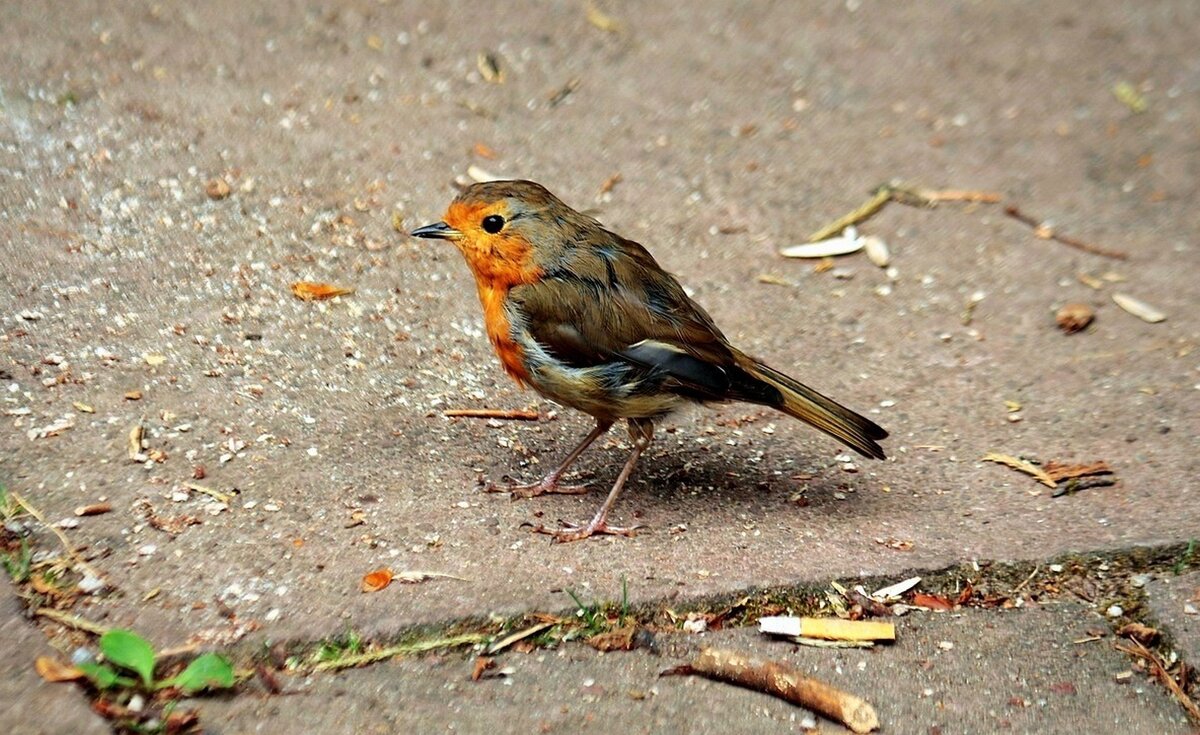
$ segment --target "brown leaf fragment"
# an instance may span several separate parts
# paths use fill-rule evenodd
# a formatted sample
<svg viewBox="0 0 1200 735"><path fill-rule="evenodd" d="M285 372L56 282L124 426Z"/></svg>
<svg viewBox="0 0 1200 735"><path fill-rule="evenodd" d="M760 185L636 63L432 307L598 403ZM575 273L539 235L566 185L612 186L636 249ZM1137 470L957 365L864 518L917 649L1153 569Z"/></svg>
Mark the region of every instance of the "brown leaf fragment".
<svg viewBox="0 0 1200 735"><path fill-rule="evenodd" d="M1094 312L1088 304L1078 303L1068 303L1059 309L1056 315L1056 322L1059 328L1065 333L1070 334L1078 332L1086 328L1094 320Z"/></svg>
<svg viewBox="0 0 1200 735"><path fill-rule="evenodd" d="M1160 636L1160 631L1156 629L1137 622L1132 622L1122 626L1117 631L1117 635L1135 640L1140 643L1147 646L1152 645L1157 641Z"/></svg>
<svg viewBox="0 0 1200 735"><path fill-rule="evenodd" d="M495 668L496 664L494 658L480 656L475 659L471 676L471 681L479 681L488 670Z"/></svg>
<svg viewBox="0 0 1200 735"><path fill-rule="evenodd" d="M873 599L866 595L856 589L851 589L847 591L846 595L850 601L860 606L862 610L866 615L874 617L890 617L895 614L888 605Z"/></svg>
<svg viewBox="0 0 1200 735"><path fill-rule="evenodd" d="M387 568L382 568L367 574L362 578L360 588L363 593L371 593L379 591L385 588L391 583L394 578L393 572Z"/></svg>
<svg viewBox="0 0 1200 735"><path fill-rule="evenodd" d="M944 611L953 609L955 604L943 596L918 592L913 595L912 604L934 610L940 610Z"/></svg>
<svg viewBox="0 0 1200 735"><path fill-rule="evenodd" d="M205 192L208 197L213 200L221 200L227 198L231 193L231 186L221 177L217 177L209 180L205 183Z"/></svg>
<svg viewBox="0 0 1200 735"><path fill-rule="evenodd" d="M972 584L968 582L956 599L955 604L958 605L962 605L968 602L974 594L974 589Z"/></svg>
<svg viewBox="0 0 1200 735"><path fill-rule="evenodd" d="M1088 464L1060 464L1050 460L1041 467L1049 477L1056 482L1068 479L1082 477L1113 474L1113 471L1105 461L1101 460Z"/></svg>
<svg viewBox="0 0 1200 735"><path fill-rule="evenodd" d="M634 636L638 629L634 626L627 626L606 632L597 634L586 639L587 644L598 650L604 652L619 650L624 651L633 650L634 646Z"/></svg>
<svg viewBox="0 0 1200 735"><path fill-rule="evenodd" d="M988 453L982 457L981 461L993 462L1007 466L1029 475L1048 487L1053 488L1057 487L1056 482L1042 469L1025 460L1009 455L998 453Z"/></svg>
<svg viewBox="0 0 1200 735"><path fill-rule="evenodd" d="M140 423L134 425L130 430L128 434L128 455L131 460L137 461L141 461L145 459L144 455L142 454L144 430Z"/></svg>
<svg viewBox="0 0 1200 735"><path fill-rule="evenodd" d="M317 282L299 281L291 284L290 288L294 296L303 301L327 300L336 297L355 293L353 289L340 287L329 284Z"/></svg>
<svg viewBox="0 0 1200 735"><path fill-rule="evenodd" d="M265 689L272 695L277 695L281 693L283 689L282 685L279 680L274 671L262 664L255 665L255 673Z"/></svg>
<svg viewBox="0 0 1200 735"><path fill-rule="evenodd" d="M1077 692L1075 685L1071 682L1067 681L1052 683L1049 687L1050 691L1058 694L1067 695L1075 695Z"/></svg>
<svg viewBox="0 0 1200 735"><path fill-rule="evenodd" d="M48 682L61 682L76 681L84 678L84 673L74 666L64 663L53 657L47 656L40 656L35 661L34 668L41 678Z"/></svg>
<svg viewBox="0 0 1200 735"><path fill-rule="evenodd" d="M112 508L111 504L106 502L102 502L75 507L74 514L80 517L98 515L110 512Z"/></svg>
<svg viewBox="0 0 1200 735"><path fill-rule="evenodd" d="M196 709L175 709L168 714L163 723L163 732L167 735L179 735L183 733L194 732L194 728L199 724L199 711Z"/></svg>

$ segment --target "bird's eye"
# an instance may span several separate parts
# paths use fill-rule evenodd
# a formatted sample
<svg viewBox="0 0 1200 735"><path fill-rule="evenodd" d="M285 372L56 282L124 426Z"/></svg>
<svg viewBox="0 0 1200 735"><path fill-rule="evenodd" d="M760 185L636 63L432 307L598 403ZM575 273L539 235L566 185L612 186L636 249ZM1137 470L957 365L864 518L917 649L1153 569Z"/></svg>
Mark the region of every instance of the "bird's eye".
<svg viewBox="0 0 1200 735"><path fill-rule="evenodd" d="M493 214L484 218L481 223L482 227L487 233L494 234L498 233L504 227L505 221L502 216Z"/></svg>

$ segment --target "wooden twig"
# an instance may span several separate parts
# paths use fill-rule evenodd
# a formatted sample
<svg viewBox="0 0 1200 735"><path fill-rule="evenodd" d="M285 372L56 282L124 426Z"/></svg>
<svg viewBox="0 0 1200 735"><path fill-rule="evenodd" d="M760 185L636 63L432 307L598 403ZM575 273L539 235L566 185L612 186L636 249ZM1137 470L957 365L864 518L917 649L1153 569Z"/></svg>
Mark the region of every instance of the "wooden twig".
<svg viewBox="0 0 1200 735"><path fill-rule="evenodd" d="M999 203L1003 197L1000 193L974 190L938 190L904 184L893 180L876 188L869 199L859 207L815 232L809 238L808 242L815 242L827 239L843 231L846 227L858 224L870 218L879 211L889 202L897 202L908 206L933 207L942 202Z"/></svg>
<svg viewBox="0 0 1200 735"><path fill-rule="evenodd" d="M44 526L57 536L68 555L75 564L87 574L103 581L104 576L80 556L66 535L58 528L47 522L43 514L15 491L10 491L9 495L21 506Z"/></svg>
<svg viewBox="0 0 1200 735"><path fill-rule="evenodd" d="M35 610L34 615L53 620L65 626L87 632L99 636L103 635L109 631L108 627L102 625L68 613L50 608L43 607Z"/></svg>
<svg viewBox="0 0 1200 735"><path fill-rule="evenodd" d="M458 417L511 420L535 421L539 419L539 411L524 409L513 410L497 409L446 409L442 415L449 417Z"/></svg>
<svg viewBox="0 0 1200 735"><path fill-rule="evenodd" d="M883 185L875 191L870 199L858 208L826 225L809 236L808 241L815 242L827 239L843 231L846 227L857 224L868 219L883 208L892 197L894 189L889 185Z"/></svg>
<svg viewBox="0 0 1200 735"><path fill-rule="evenodd" d="M1167 670L1160 657L1137 640L1131 639L1131 642L1136 648L1118 643L1113 644L1115 649L1142 659L1148 662L1152 673L1175 697L1196 723L1200 723L1200 707Z"/></svg>
<svg viewBox="0 0 1200 735"><path fill-rule="evenodd" d="M734 651L706 648L690 664L665 671L662 675L695 674L716 680L737 684L758 691L770 694L818 713L832 720L842 723L856 733L867 733L879 727L877 714L870 704L858 697L839 690L820 681L805 676L786 664L754 658Z"/></svg>
<svg viewBox="0 0 1200 735"><path fill-rule="evenodd" d="M1036 236L1043 239L1051 239L1086 253L1119 260L1127 260L1129 257L1127 253L1102 248L1068 236L1059 234L1050 226L1024 213L1015 205L1008 205L1004 209L1006 215L1032 228Z"/></svg>

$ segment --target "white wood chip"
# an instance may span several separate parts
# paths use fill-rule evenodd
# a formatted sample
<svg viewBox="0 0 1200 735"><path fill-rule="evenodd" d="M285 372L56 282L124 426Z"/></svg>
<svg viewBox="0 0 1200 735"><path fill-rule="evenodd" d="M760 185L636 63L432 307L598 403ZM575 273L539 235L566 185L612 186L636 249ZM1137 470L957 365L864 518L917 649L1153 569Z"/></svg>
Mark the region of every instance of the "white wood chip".
<svg viewBox="0 0 1200 735"><path fill-rule="evenodd" d="M821 258L848 254L856 252L864 247L864 238L859 237L857 230L853 227L847 227L842 234L829 239L816 242L790 246L783 248L779 251L782 256L790 258Z"/></svg>
<svg viewBox="0 0 1200 735"><path fill-rule="evenodd" d="M889 249L885 241L878 237L872 235L863 238L865 252L869 260L875 265L882 268L886 268L890 263L890 254Z"/></svg>
<svg viewBox="0 0 1200 735"><path fill-rule="evenodd" d="M1158 323L1166 320L1166 315L1158 310L1142 301L1128 295L1121 293L1114 293L1112 299L1120 308L1146 322L1151 323Z"/></svg>
<svg viewBox="0 0 1200 735"><path fill-rule="evenodd" d="M921 577L913 577L897 583L881 588L870 595L870 597L878 599L885 599L899 596L916 586L921 581Z"/></svg>

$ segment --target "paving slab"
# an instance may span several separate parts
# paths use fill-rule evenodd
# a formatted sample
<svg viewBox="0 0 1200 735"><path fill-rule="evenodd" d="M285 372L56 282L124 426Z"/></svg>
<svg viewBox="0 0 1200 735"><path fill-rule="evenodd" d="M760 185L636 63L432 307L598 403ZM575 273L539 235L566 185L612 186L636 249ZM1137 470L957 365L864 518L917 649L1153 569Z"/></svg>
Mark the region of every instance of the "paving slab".
<svg viewBox="0 0 1200 735"><path fill-rule="evenodd" d="M1200 571L1181 575L1161 577L1150 582L1146 588L1149 604L1155 617L1170 633L1177 651L1190 666L1200 665Z"/></svg>
<svg viewBox="0 0 1200 735"><path fill-rule="evenodd" d="M1133 5L1116 0L1049 8L1042 3L836 4L611 3L623 33L598 30L575 3L506 6L490 15L475 3L347 2L323 10L303 2L122 5L91 1L0 4L0 29L22 42L0 45L0 479L68 528L119 589L75 610L107 624L134 626L164 647L186 639L315 638L348 628L383 636L415 623L567 605L563 588L614 599L626 578L634 601L709 594L859 573L888 574L975 558L1035 558L1067 551L1178 541L1200 527L1196 326L1197 233L1200 5L1186 0ZM437 220L471 163L500 175L533 177L622 233L646 243L743 348L875 418L892 432L889 461L844 468L837 445L789 419L742 405L682 413L661 433L613 517L649 527L641 536L552 547L521 524L588 517L600 494L516 503L480 492L480 480L542 473L589 428L567 410L536 424L445 419L445 407L553 408L508 382L484 339L471 278L455 252L393 231ZM862 228L891 243L893 275L857 256L841 261L849 280L776 255L896 176L930 186L997 190L1068 234L1131 254L1117 262L1036 237L994 207L889 208ZM978 459L991 450L1045 460L1110 462L1121 482L1059 498L1022 475ZM359 577L380 565L464 576L362 596ZM600 488L612 482L626 449L617 435L585 458L580 469ZM1054 309L1068 301L1088 302L1099 314L1088 331L1067 337L1054 327ZM356 288L354 295L318 304L293 299L288 284L301 278ZM1111 303L1117 290L1148 300L1169 318L1145 324ZM1141 90L1149 109L1136 115L1112 93L1122 80ZM481 79L476 58L490 50L505 73L503 85ZM145 428L144 458L130 459L127 439L135 424ZM114 512L76 519L72 509L104 498ZM228 197L205 194L214 176L229 181ZM221 505L186 482L235 496Z"/></svg>
<svg viewBox="0 0 1200 735"><path fill-rule="evenodd" d="M73 684L47 683L35 672L33 663L40 656L62 656L48 644L42 631L24 617L22 604L6 580L0 583L0 648L6 664L0 668L0 722L5 732L14 735L99 735L112 732L107 722L92 712L82 691Z"/></svg>
<svg viewBox="0 0 1200 735"><path fill-rule="evenodd" d="M325 733L444 732L477 733L501 732L770 733L799 731L806 711L764 694L694 677L657 677L659 672L688 660L701 645L726 647L787 663L812 676L868 699L877 710L883 734L896 735L991 733L1192 733L1181 710L1164 690L1140 676L1122 685L1114 676L1129 670L1129 659L1104 642L1073 645L1101 620L1079 604L1065 604L1019 612L973 611L955 615L917 614L900 619L897 645L871 651L814 649L767 639L749 630L659 637L659 656L642 651L600 654L583 644L568 644L555 651L503 654L497 664L512 669L510 678L470 681L473 662L462 654L398 661L366 669L286 683L291 695L201 702L201 715L206 731L217 734L294 731L298 727ZM822 732L845 731L823 721Z"/></svg>

